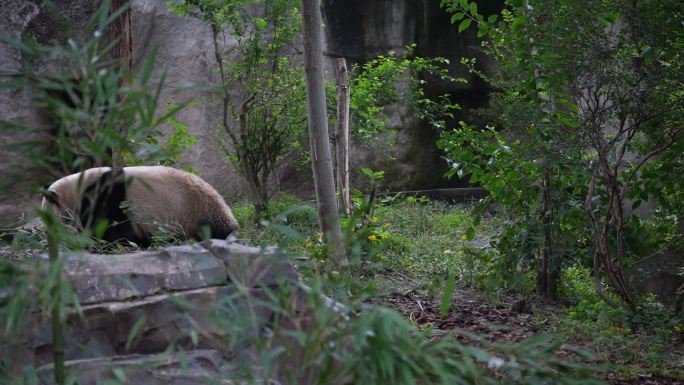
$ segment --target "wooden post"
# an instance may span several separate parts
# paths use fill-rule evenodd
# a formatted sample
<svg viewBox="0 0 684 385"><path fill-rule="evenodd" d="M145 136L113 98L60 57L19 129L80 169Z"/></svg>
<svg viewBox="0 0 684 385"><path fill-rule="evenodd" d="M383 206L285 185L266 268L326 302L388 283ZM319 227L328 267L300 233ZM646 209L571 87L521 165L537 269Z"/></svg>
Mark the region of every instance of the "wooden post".
<svg viewBox="0 0 684 385"><path fill-rule="evenodd" d="M303 23L304 58L307 95L308 121L312 167L313 171L319 217L319 223L327 241L331 245L335 266L344 265L348 263L338 215L328 129L327 121L326 100L323 71L323 58L322 49L323 45L322 22L320 11L320 0L302 0L301 10Z"/></svg>
<svg viewBox="0 0 684 385"><path fill-rule="evenodd" d="M336 62L337 102L336 141L337 183L339 196L338 200L339 206L344 208L345 215L351 215L351 209L349 171L350 136L349 127L349 101L350 97L349 78L345 58L338 58Z"/></svg>

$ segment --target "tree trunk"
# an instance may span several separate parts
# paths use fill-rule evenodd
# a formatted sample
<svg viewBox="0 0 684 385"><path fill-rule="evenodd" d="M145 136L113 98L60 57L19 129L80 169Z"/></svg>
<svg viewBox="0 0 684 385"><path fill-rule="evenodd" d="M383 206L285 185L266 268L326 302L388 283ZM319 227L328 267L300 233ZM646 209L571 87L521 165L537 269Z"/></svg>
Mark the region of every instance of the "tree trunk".
<svg viewBox="0 0 684 385"><path fill-rule="evenodd" d="M117 44L112 48L111 55L112 59L124 68L129 70L133 68L132 41L132 18L131 5L128 0L111 0L110 13L111 14L125 7L127 7L123 13L113 20L110 29L110 41L117 41ZM112 149L112 167L123 167L123 161L120 149ZM123 77L119 86L123 87L127 86L127 78ZM119 93L118 97L119 101L125 96ZM121 124L127 124L125 121Z"/></svg>
<svg viewBox="0 0 684 385"><path fill-rule="evenodd" d="M312 165L319 217L319 223L327 241L331 244L334 258L333 263L338 266L347 264L346 252L338 216L332 167L327 119L325 90L324 85L322 48L323 44L322 24L319 0L303 0L301 8L303 23L304 57L307 94L308 120Z"/></svg>
<svg viewBox="0 0 684 385"><path fill-rule="evenodd" d="M254 206L254 219L256 223L259 223L267 209L269 196L268 194L267 175L264 179L258 170L248 161L248 157L243 153L238 156L239 160L238 163L241 169L241 173L244 177L249 191L250 200Z"/></svg>
<svg viewBox="0 0 684 385"><path fill-rule="evenodd" d="M603 288L601 280L601 267L603 266L607 278L609 282L614 289L619 290L615 285L612 273L614 269L611 262L610 249L609 225L610 219L609 215L605 218L606 223L602 225L594 212L594 208L592 202L596 184L597 177L595 173L591 179L584 205L584 209L590 221L594 246L593 265L593 273L595 289L599 297L612 307L618 307L618 304L611 300ZM592 169L592 173L597 172Z"/></svg>
<svg viewBox="0 0 684 385"><path fill-rule="evenodd" d="M553 278L553 260L551 230L551 178L549 172L545 171L543 175L543 179L540 186L540 221L542 225L542 245L541 260L538 261L536 283L537 294L544 299L551 301L555 300L555 286Z"/></svg>
<svg viewBox="0 0 684 385"><path fill-rule="evenodd" d="M132 42L132 14L130 5L128 0L112 0L111 3L110 13L114 13L124 7L128 7L120 16L113 20L111 27L111 41L118 40L117 44L112 48L111 54L112 58L120 62L121 65L129 69L133 67Z"/></svg>
<svg viewBox="0 0 684 385"><path fill-rule="evenodd" d="M349 120L349 102L350 96L349 79L345 58L336 59L337 100L336 142L336 151L338 198L339 206L344 208L345 215L351 215L350 182L349 179L349 149L350 143Z"/></svg>
<svg viewBox="0 0 684 385"><path fill-rule="evenodd" d="M554 241L552 229L553 224L552 217L553 202L551 201L552 197L553 187L551 172L547 170L544 175L544 203L543 240L543 244L544 252L547 256L546 281L546 299L550 301L556 301L557 297L557 288L561 270L561 255L557 252L553 252L553 247Z"/></svg>

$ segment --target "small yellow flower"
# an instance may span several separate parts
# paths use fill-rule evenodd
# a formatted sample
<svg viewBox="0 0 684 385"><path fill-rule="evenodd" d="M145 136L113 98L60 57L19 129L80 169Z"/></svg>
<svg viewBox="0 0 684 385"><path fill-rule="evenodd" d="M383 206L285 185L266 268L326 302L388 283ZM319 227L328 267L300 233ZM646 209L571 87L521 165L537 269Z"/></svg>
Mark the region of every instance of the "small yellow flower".
<svg viewBox="0 0 684 385"><path fill-rule="evenodd" d="M312 248L313 246L313 242L312 240L308 240L305 245L306 248Z"/></svg>
<svg viewBox="0 0 684 385"><path fill-rule="evenodd" d="M460 239L461 240L467 240L467 236L465 234L461 236Z"/></svg>
<svg viewBox="0 0 684 385"><path fill-rule="evenodd" d="M676 333L681 334L684 329L683 329L682 325L678 324L677 324L673 326L673 329Z"/></svg>
<svg viewBox="0 0 684 385"><path fill-rule="evenodd" d="M379 217L375 216L374 215L371 219L372 222L377 222L379 221Z"/></svg>
<svg viewBox="0 0 684 385"><path fill-rule="evenodd" d="M373 235L368 236L368 239L372 241L376 241L377 240L377 236L373 234Z"/></svg>

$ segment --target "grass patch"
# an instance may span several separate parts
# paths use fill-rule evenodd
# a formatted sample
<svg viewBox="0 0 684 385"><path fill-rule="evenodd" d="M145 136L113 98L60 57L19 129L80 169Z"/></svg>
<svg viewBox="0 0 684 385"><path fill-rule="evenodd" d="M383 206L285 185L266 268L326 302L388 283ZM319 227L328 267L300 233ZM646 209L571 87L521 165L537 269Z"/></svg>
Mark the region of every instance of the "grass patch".
<svg viewBox="0 0 684 385"><path fill-rule="evenodd" d="M407 289L420 289L436 299L440 296L448 277L455 276L459 286L469 286L479 289L490 302L497 303L502 294L516 292L529 296L534 288L533 273L520 273L520 267L507 266L489 242L497 233L501 220L495 216L484 216L476 228L475 236L469 238L467 230L474 225L472 207L398 197L389 203L378 204L371 219L342 221L347 235L352 241L352 252L360 259L358 275L368 285L385 292ZM682 352L671 347L681 345L684 336L681 321L652 297L644 299L638 312L633 314L621 309L613 309L597 297L589 270L577 266L564 269L559 291L567 306L549 319L547 315L533 314L532 320L544 318L539 327L571 342L587 346L601 357L618 365L617 372L645 371L679 377L682 369L674 367ZM233 210L241 225L240 235L247 244L286 244L290 251L308 259L297 263L305 281L315 267L317 258L324 257L319 238L315 206L290 196L281 196L269 206L267 222L257 226L252 219L252 207L239 207Z"/></svg>

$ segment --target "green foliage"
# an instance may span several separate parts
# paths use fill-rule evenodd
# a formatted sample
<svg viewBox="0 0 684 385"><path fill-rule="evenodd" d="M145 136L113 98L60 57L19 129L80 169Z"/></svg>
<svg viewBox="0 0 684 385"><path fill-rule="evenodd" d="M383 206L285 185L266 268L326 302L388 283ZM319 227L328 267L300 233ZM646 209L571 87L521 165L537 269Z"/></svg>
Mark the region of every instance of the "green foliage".
<svg viewBox="0 0 684 385"><path fill-rule="evenodd" d="M494 88L490 105L483 114L493 128L477 129L466 124L443 135L440 144L453 164L452 174L465 176L491 190L493 199L504 206L514 220L504 228L497 247L504 254L523 254L540 267L568 265L572 256L585 254L590 241L611 286L627 304L635 303L620 270L633 256L645 254L662 244L662 237L644 241L641 221L630 218L629 204L635 208L648 199L655 198L671 214L681 216L678 170L680 166L684 134L682 86L684 79L679 57L684 40L680 25L684 17L676 1L647 1L629 4L609 1L591 6L567 1L556 4L540 1L508 1L500 16L480 16L476 3L465 0L443 0L441 5L453 14L452 23L458 23L461 31L477 24L479 36L489 36L482 44L486 54L496 61L496 71L486 75L476 68L474 59L465 59L461 62ZM559 274L549 269L545 277L538 275L538 284Z"/></svg>
<svg viewBox="0 0 684 385"><path fill-rule="evenodd" d="M248 226L254 225L254 207L251 205L247 205L241 206L232 207L231 210L239 224L241 229L241 233L244 233L244 229L248 228Z"/></svg>
<svg viewBox="0 0 684 385"><path fill-rule="evenodd" d="M421 203L414 197L406 197L405 199L377 207L375 214L378 219L378 224L382 224L383 241L371 259L377 264L373 267L382 271L399 271L407 277L429 280L435 276L445 277L455 271L463 279L463 270L475 267L464 260L463 247L470 242L465 239L465 231L471 222L470 214L464 210L458 210L437 202Z"/></svg>
<svg viewBox="0 0 684 385"><path fill-rule="evenodd" d="M430 280L432 276L443 276L455 271L460 279L479 287L490 287L494 291L506 286L501 276L489 263L497 258L495 253L487 247L470 247L465 235L467 229L472 223L471 212L465 208L457 209L439 202L422 202L414 197L397 198L391 203L377 204L372 217L367 214L367 196L356 196L355 216L341 220L351 254L361 271L376 272L398 272L410 279ZM314 206L287 195L282 195L269 206L270 218L263 226L255 225L252 218L253 206L233 207L233 213L241 224L240 236L247 244L278 244L288 240L290 252L309 254L314 260L324 250L321 246ZM488 217L479 225L486 238L493 230L493 221ZM272 226L286 226L300 234L296 240Z"/></svg>
<svg viewBox="0 0 684 385"><path fill-rule="evenodd" d="M349 244L358 245L350 256L352 263L350 269L355 275L364 277L364 282L358 282L351 288L326 289L325 293L354 293L360 297L372 295L376 287L393 291L409 288L426 292L437 300L445 296L445 285L452 276L457 286L468 285L483 291L488 300L509 299L510 290L527 292L534 284L534 273L521 273L513 267L507 265L508 261L487 243L487 238L498 230L501 221L484 214L474 240L466 240L466 231L473 223L473 213L469 208L449 206L439 202L421 202L413 197L394 197L389 203L378 203L373 220L352 222L357 230L347 234ZM682 334L681 320L674 318L654 301L643 313L631 314L622 309L615 309L600 300L596 294L589 269L573 266L564 270L560 282L560 299L571 303L562 319L555 321L545 313L535 315L546 330L556 330L565 338L588 345L602 357L613 355L620 356L620 363L639 364L662 361L667 348L675 344ZM324 258L325 249L320 240L315 222L309 229L292 224L301 236L296 238L290 233L275 229L259 231L269 237L268 244L287 242L289 249L298 255L307 255L308 259L298 258L296 263L305 280L310 283L319 269L317 261ZM375 230L387 232L386 239L371 241L366 238ZM298 202L294 201L281 209L286 211Z"/></svg>
<svg viewBox="0 0 684 385"><path fill-rule="evenodd" d="M641 297L639 308L633 312L629 312L622 308L614 308L598 297L593 284L590 270L574 266L564 270L562 279L561 295L572 303L565 311L567 316L561 319L558 325L558 331L567 338L589 344L600 353L613 355L619 364L647 364L655 371L663 361L669 345L675 343L679 337L678 329L681 333L681 320L676 317L671 310L664 306L652 295ZM611 298L615 299L614 293Z"/></svg>
<svg viewBox="0 0 684 385"><path fill-rule="evenodd" d="M317 250L315 246L319 246L318 235L319 227L317 213L315 205L309 202L304 202L291 195L281 193L275 198L269 201L267 210L259 221L255 223L254 206L250 205L233 207L232 210L241 227L239 234L241 241L247 244L251 244L267 246L276 244L283 245L290 253L300 255L313 250ZM325 249L321 247L321 252Z"/></svg>
<svg viewBox="0 0 684 385"><path fill-rule="evenodd" d="M290 226L313 226L317 219L317 214L313 203L306 203L292 195L281 193L277 197L269 201L268 207L265 217L270 220L276 220L280 217L286 223Z"/></svg>
<svg viewBox="0 0 684 385"><path fill-rule="evenodd" d="M155 156L157 164L168 166L174 166L181 158L184 152L190 147L197 144L197 137L189 132L188 125L179 121L175 115L167 117L165 124L173 130L171 131L164 131L162 136L166 138L163 144L157 136L149 136L144 139L144 149L135 154L128 152L123 154L125 164L130 165L134 165L143 164L143 159L148 158L150 154L159 154ZM173 100L169 100L166 104L166 111L168 112L177 110L180 105ZM190 169L191 172L197 173L197 170Z"/></svg>
<svg viewBox="0 0 684 385"><path fill-rule="evenodd" d="M671 344L676 344L681 332L681 320L674 318L671 312L652 297L647 296L639 300L642 304L639 310L633 313L629 313L623 309L613 307L593 295L593 299L582 299L575 305L566 309L567 317L561 319L558 326L559 333L573 340L588 344L602 354L610 354L614 364L623 365L648 365L653 372L664 368L662 366L669 353L668 349Z"/></svg>
<svg viewBox="0 0 684 385"><path fill-rule="evenodd" d="M140 76L135 76L129 68L113 63L107 59L113 45L106 41L107 27L124 8L111 15L101 6L87 25L83 34L87 40L71 37L65 45L39 45L26 36L22 42L3 35L2 39L20 52L23 60L20 70L13 76L15 80L1 83L0 88L26 88L39 106L49 113L50 126L26 127L17 122L1 121L0 126L3 130L23 130L31 139L18 144L33 162L23 164L28 168L44 170L53 175L62 175L94 165L108 165L112 163L112 154L123 154L135 162L155 163L161 160L177 156L177 149L157 146L158 139L164 135L163 127L185 104L172 104L160 117L157 113L165 76L154 71L155 52L151 54L141 68ZM48 73L37 71L48 60L51 64ZM7 182L13 178L4 178Z"/></svg>
<svg viewBox="0 0 684 385"><path fill-rule="evenodd" d="M454 13L451 18L451 23L454 24L458 23L458 31L462 32L468 29L474 22L477 27L477 38L482 37L488 34L491 26L498 20L498 15L490 15L485 22L484 16L478 13L478 7L475 1L470 2L458 0L442 0L440 4L444 8L450 13Z"/></svg>
<svg viewBox="0 0 684 385"><path fill-rule="evenodd" d="M207 23L212 27L216 64L221 80L219 92L223 108L221 122L216 135L222 151L244 177L250 189L250 196L255 207L255 216L263 215L271 194L269 182L274 169L289 152L301 150L292 143L302 143L306 118L306 97L302 66L290 62L286 54L295 48L295 40L301 30L301 19L298 0L232 0L228 1L206 0L169 1L169 9L178 14L197 18ZM227 49L221 46L220 41L228 39L236 41L236 46Z"/></svg>
<svg viewBox="0 0 684 385"><path fill-rule="evenodd" d="M468 178L469 182L485 187L490 193L476 213L482 212L493 201L504 207L508 219L503 222L498 235L493 242L501 257L500 263L510 287L527 287L519 282L513 282L533 270L544 247L544 225L548 226L553 244L552 253L563 259L572 258L576 261L586 249L582 241L587 238L582 210L583 185L588 179L577 167L576 155L569 149L563 149L559 138L552 141L557 144L555 153L543 146L540 139L532 141L520 139L521 134L512 123L504 131L488 126L481 130L460 121L460 127L443 133L436 144L447 153L450 168L446 175L450 177ZM544 183L545 175L553 175L551 194L547 206L541 199L541 193L548 187ZM498 105L494 98L492 108L502 107L506 102ZM531 129L527 132L533 134L538 131ZM474 228L468 235L473 236Z"/></svg>
<svg viewBox="0 0 684 385"><path fill-rule="evenodd" d="M292 308L292 298L299 296L296 285L283 284L278 291L270 291L264 296L254 295L254 291L237 292L234 296L222 299L213 309L218 328L226 330L233 346L253 346L257 360L264 364L257 367L239 367L243 379L267 378L284 379L296 384L415 384L417 380L422 384L458 383L463 384L498 384L502 381L511 384L539 384L548 383L571 384L581 381L588 384L601 383L592 377L598 373L595 368L562 360L552 353L561 345L547 337L535 337L513 345L491 343L484 340L477 340L479 347L464 345L452 338L430 339L431 330L419 330L393 310L366 302L367 293L341 299L343 303L332 303L322 295L338 284L344 288L354 284L349 276L339 276L335 279L314 279L312 287L298 302L299 306ZM261 319L256 309L264 307L274 312L267 320ZM258 334L264 322L268 322L270 333ZM289 358L286 365L276 363L282 358ZM580 352L585 359L591 356ZM350 290L339 290L346 294Z"/></svg>
<svg viewBox="0 0 684 385"><path fill-rule="evenodd" d="M563 271L561 279L561 284L559 289L561 297L572 304L577 304L582 300L586 301L597 302L599 299L596 294L590 269L575 265L569 267Z"/></svg>
<svg viewBox="0 0 684 385"><path fill-rule="evenodd" d="M410 45L401 56L394 52L379 56L361 66L354 66L351 73L350 88L350 109L353 134L359 140L375 140L380 133L386 132L386 117L383 113L385 106L395 103L401 103L411 108L418 118L428 123L434 128L440 130L445 128L445 120L453 117L454 112L461 108L451 100L448 94L441 95L435 100L428 98L424 89L426 81L421 77L429 76L441 81L450 82L464 82L464 79L455 79L450 76L446 67L450 63L444 58L426 58L414 56L415 45Z"/></svg>

